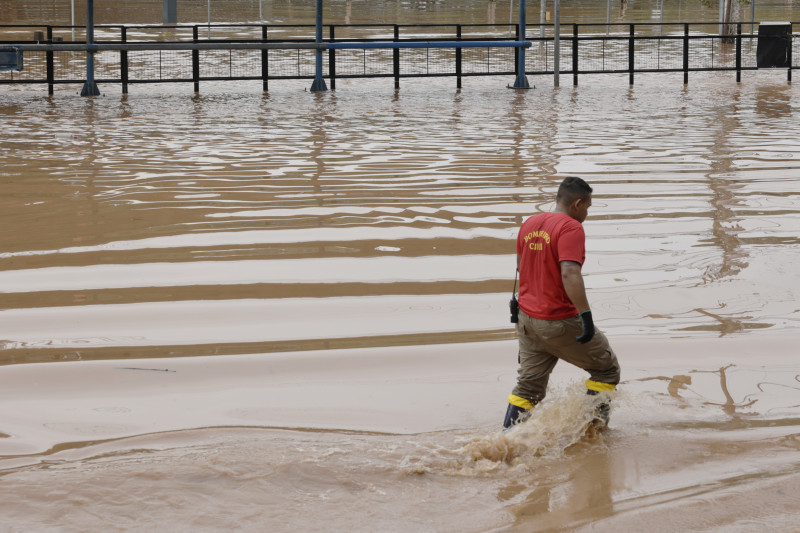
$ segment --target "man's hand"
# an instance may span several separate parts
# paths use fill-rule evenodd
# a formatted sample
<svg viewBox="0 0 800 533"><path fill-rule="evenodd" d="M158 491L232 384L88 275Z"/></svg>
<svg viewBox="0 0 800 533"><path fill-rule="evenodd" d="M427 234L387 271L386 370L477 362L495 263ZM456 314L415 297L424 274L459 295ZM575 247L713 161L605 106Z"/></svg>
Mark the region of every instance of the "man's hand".
<svg viewBox="0 0 800 533"><path fill-rule="evenodd" d="M587 310L579 314L582 320L583 331L581 336L576 337L576 341L582 344L586 344L592 339L595 334L595 328L593 322L591 310Z"/></svg>

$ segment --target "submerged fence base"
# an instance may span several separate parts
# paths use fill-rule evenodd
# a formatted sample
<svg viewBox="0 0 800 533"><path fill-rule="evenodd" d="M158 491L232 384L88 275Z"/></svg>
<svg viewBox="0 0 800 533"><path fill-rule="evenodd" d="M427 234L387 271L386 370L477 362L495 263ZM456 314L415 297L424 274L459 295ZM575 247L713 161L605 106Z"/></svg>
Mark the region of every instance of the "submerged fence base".
<svg viewBox="0 0 800 533"><path fill-rule="evenodd" d="M125 94L130 84L159 83L192 83L196 92L204 81L261 80L265 92L273 80L304 79L325 83L335 90L337 78L393 78L397 89L401 78L456 77L456 86L461 88L463 76L514 76L514 88L526 88L528 75L572 74L573 84L578 85L579 76L609 73L625 73L632 85L638 73L682 72L686 84L691 72L734 71L739 82L743 71L757 69L756 50L759 38L751 26L750 33L742 33L742 24L737 24L735 35L717 35L700 31L717 28L717 23L666 23L662 24L570 24L571 32L560 31L557 41L553 25L529 26L522 40L519 27L490 25L435 25L412 26L386 25L330 25L324 42L296 35L306 27L261 25L189 26L101 26L96 44L62 42L58 32L76 30L71 27L47 26L44 41L0 40L0 47L20 49L25 58L24 71L0 73L0 84L46 84L51 95L55 85L85 83L84 67L88 51L95 61L97 83L121 84ZM790 37L787 52L787 79L791 80L795 43ZM0 26L0 39L9 34L31 26ZM554 56L560 56L560 71L554 73ZM211 36L211 29L225 37Z"/></svg>

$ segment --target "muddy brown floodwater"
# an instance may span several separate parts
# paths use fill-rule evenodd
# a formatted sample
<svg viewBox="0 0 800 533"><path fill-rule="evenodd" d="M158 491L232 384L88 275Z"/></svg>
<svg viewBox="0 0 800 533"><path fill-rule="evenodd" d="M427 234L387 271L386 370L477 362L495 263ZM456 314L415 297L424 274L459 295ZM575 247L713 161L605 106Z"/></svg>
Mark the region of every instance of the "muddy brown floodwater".
<svg viewBox="0 0 800 533"><path fill-rule="evenodd" d="M2 531L461 531L796 531L800 520L800 363L797 358L800 273L800 143L796 138L800 92L778 71L761 71L736 84L729 73L694 77L684 88L681 75L640 76L632 88L618 76L586 78L581 86L556 89L545 79L527 93L508 90L506 79L469 79L458 93L448 79L409 81L395 94L390 81L340 82L336 92L314 95L287 81L263 95L257 86L205 84L199 96L178 85L85 99L64 88L48 99L41 88L0 87L0 498ZM516 372L516 349L506 307L514 276L514 233L526 216L552 208L556 185L567 174L581 175L596 188L587 228L586 282L597 323L610 337L624 369L608 432L587 434L581 370L557 366L548 397L528 422L504 434L498 431Z"/></svg>

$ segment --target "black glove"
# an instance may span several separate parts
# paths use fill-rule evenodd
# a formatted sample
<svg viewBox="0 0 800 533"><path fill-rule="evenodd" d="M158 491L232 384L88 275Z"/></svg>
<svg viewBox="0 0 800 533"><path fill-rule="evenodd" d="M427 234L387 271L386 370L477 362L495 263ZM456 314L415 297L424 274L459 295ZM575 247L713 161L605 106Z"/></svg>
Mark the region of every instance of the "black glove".
<svg viewBox="0 0 800 533"><path fill-rule="evenodd" d="M588 343L593 337L595 333L595 328L593 322L591 310L587 310L580 314L582 321L583 330L582 335L576 337L576 341L582 344Z"/></svg>

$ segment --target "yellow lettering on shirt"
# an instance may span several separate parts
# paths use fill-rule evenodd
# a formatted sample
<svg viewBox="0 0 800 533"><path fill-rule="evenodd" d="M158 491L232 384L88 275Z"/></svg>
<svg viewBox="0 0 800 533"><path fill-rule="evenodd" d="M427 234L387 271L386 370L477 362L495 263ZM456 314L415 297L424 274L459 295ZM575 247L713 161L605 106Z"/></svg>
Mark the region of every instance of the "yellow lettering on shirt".
<svg viewBox="0 0 800 533"><path fill-rule="evenodd" d="M529 233L524 237L524 241L528 246L530 250L535 251L542 251L545 243L550 244L550 235L545 231L541 230L539 231L534 231ZM533 239L541 239L545 242L528 242Z"/></svg>
<svg viewBox="0 0 800 533"><path fill-rule="evenodd" d="M550 242L550 238L549 234L545 231L535 231L531 232L524 237L524 242L528 244L528 241L534 238L542 238L548 245Z"/></svg>

